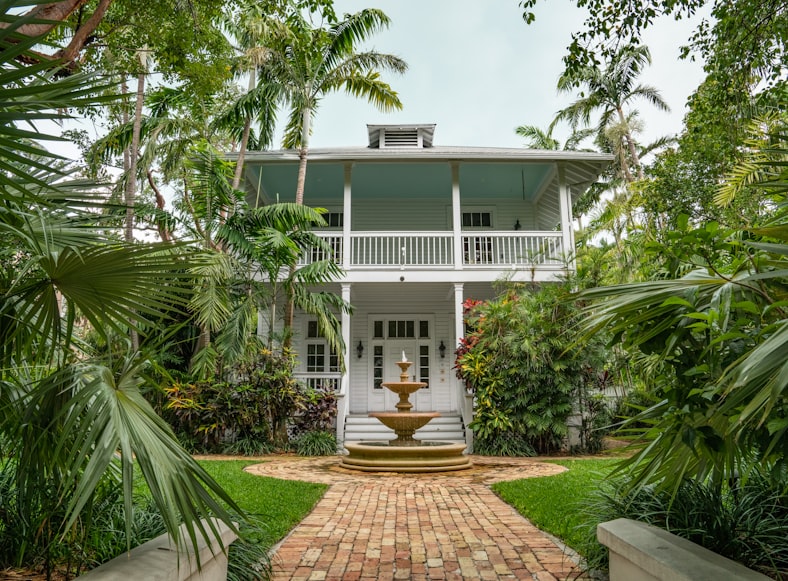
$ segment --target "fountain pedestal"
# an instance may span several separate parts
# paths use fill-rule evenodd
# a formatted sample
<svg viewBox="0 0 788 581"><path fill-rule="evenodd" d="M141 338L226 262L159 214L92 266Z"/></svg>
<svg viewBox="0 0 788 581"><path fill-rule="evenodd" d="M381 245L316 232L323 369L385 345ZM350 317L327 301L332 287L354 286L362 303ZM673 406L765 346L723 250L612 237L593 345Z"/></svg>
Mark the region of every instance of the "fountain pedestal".
<svg viewBox="0 0 788 581"><path fill-rule="evenodd" d="M346 442L344 445L348 452L348 456L343 456L340 466L356 470L370 471L411 472L436 472L460 470L470 468L472 463L464 453L466 447L464 443L422 441L414 438L414 433L434 418L440 416L440 412L411 412L412 406L409 400L409 395L426 386L426 383L408 381L408 369L412 364L405 359L403 352L403 360L397 363L401 370L400 381L383 383L384 387L398 394L397 412L372 412L368 415L377 419L394 431L397 437L387 442Z"/></svg>

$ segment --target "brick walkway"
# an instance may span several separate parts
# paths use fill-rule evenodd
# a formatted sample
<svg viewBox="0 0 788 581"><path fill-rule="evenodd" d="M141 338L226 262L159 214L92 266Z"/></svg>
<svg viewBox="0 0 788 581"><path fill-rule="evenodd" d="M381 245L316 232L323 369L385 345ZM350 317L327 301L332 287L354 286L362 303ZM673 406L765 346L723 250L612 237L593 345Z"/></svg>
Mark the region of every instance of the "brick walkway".
<svg viewBox="0 0 788 581"><path fill-rule="evenodd" d="M274 555L274 579L310 580L405 579L421 580L500 579L523 579L543 581L574 579L577 573L574 561L552 540L495 495L488 486L492 482L554 474L564 471L562 467L529 459L473 458L474 468L461 472L426 475L401 475L355 472L339 468L337 458L309 459L283 456L245 469L251 473L273 477L327 483L332 485L312 512L281 542Z"/></svg>

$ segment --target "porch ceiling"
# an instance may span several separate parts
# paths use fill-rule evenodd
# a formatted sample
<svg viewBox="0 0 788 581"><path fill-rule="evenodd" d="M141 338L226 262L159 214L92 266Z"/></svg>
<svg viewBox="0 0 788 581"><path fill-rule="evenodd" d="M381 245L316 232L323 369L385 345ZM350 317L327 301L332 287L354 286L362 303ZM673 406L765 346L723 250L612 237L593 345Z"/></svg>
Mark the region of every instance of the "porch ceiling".
<svg viewBox="0 0 788 581"><path fill-rule="evenodd" d="M451 170L447 161L425 162L394 162L394 163L354 162L352 173L352 197L359 199L403 200L436 197L449 200L451 196ZM460 192L463 200L482 200L486 198L532 200L538 196L544 187L555 176L555 164L547 161L533 162L488 162L474 161L460 164ZM261 165L249 161L246 172L248 189L253 192L259 190L264 203L293 201L297 176L297 164L284 162ZM311 206L334 205L342 198L344 182L343 162L309 162L305 191L305 200ZM256 195L251 193L249 202L254 202Z"/></svg>
<svg viewBox="0 0 788 581"><path fill-rule="evenodd" d="M351 302L357 309L356 315L360 312L395 313L418 313L423 311L421 305L445 302L449 313L453 308L453 284L442 282L420 283L393 283L356 283L352 285L351 296ZM494 282L465 282L463 294L465 298L473 298L479 300L491 299L497 295ZM339 284L333 283L315 289L341 294L341 289ZM389 296L387 301L381 303L381 296ZM392 297L391 290L395 290L396 301Z"/></svg>

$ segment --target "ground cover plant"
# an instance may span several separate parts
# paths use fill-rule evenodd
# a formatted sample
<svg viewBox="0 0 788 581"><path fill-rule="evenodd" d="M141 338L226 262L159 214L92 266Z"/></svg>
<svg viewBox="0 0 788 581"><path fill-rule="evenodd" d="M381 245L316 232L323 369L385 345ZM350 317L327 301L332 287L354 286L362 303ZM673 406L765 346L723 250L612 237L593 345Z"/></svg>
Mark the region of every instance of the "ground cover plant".
<svg viewBox="0 0 788 581"><path fill-rule="evenodd" d="M585 559L585 568L594 571L606 571L608 567L608 549L596 540L596 528L599 523L621 518L630 518L662 528L775 579L783 579L788 571L788 495L774 488L767 478L754 473L749 479L733 481L720 488L711 482L685 481L675 493L654 487L635 489L628 487L626 476L613 474L620 459L574 459L551 462L567 467L568 471L553 476L496 483L491 487L498 495L539 528L557 537Z"/></svg>
<svg viewBox="0 0 788 581"><path fill-rule="evenodd" d="M628 488L620 478L614 478L589 493L575 518L583 521L572 538L573 546L585 556L590 569L606 570L608 566L608 550L596 541L596 524L618 518L628 518L657 526L775 579L786 579L788 568L788 497L784 492L775 490L770 481L757 473L745 479L737 479L720 487L712 482L684 481L675 493L651 486L638 489Z"/></svg>

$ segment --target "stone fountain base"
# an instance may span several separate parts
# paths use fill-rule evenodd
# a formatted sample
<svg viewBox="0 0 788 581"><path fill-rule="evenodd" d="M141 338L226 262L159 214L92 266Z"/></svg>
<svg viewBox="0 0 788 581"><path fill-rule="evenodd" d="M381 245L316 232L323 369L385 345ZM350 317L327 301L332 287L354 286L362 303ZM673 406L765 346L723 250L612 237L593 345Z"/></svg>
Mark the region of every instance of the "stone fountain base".
<svg viewBox="0 0 788 581"><path fill-rule="evenodd" d="M433 419L441 415L437 412L410 412L413 406L409 400L409 395L428 385L423 382L408 381L408 370L412 363L408 361L403 350L403 360L395 364L401 369L400 382L386 382L381 385L399 395L396 412L373 412L368 415L375 418L394 431L397 437L389 442L366 442L344 443L349 455L343 456L339 466L350 469L372 472L386 472L417 473L453 471L471 468L471 463L468 457L463 454L466 444L418 440L413 437L415 432Z"/></svg>
<svg viewBox="0 0 788 581"><path fill-rule="evenodd" d="M395 446L390 442L346 442L344 446L349 454L341 458L340 466L349 469L374 472L424 473L463 470L473 467L469 457L463 454L467 445L460 443L429 441L417 441L418 445Z"/></svg>

